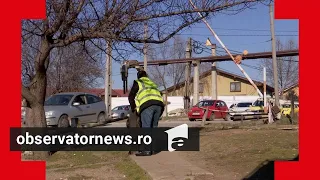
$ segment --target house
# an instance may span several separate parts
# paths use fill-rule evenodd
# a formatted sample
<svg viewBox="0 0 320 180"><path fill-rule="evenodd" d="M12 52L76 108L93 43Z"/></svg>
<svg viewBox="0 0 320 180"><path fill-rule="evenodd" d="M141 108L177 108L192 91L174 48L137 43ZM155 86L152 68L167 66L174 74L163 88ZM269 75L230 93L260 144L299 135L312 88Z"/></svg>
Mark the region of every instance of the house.
<svg viewBox="0 0 320 180"><path fill-rule="evenodd" d="M298 99L299 97L299 84L297 83L283 90L283 94L282 94L284 98L288 100L289 94L292 90L295 94L295 97L296 95Z"/></svg>
<svg viewBox="0 0 320 180"><path fill-rule="evenodd" d="M258 93L248 80L245 77L228 72L223 70L217 69L217 90L218 96L258 96ZM199 78L199 96L212 96L212 86L211 69L201 74ZM186 83L182 82L174 86L167 88L168 96L184 96L185 89L185 84ZM268 85L267 84L266 89L267 95L272 95L272 92L274 92L274 88ZM253 81L257 86L263 94L263 82ZM193 76L190 81L190 85L188 88L189 92L192 96L193 90Z"/></svg>

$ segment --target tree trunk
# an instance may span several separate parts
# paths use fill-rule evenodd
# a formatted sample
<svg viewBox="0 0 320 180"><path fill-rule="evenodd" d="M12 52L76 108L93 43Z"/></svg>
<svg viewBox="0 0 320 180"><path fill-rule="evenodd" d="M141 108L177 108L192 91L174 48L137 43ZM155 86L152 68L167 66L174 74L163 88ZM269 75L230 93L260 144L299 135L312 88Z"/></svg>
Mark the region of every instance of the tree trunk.
<svg viewBox="0 0 320 180"><path fill-rule="evenodd" d="M46 77L46 73L44 72L38 72L34 78L34 83L30 85L29 90L31 94L35 97L32 102L28 102L29 106L26 110L26 126L28 127L47 128L46 121L44 107L44 103L46 91L46 84L47 82ZM25 159L38 160L45 160L49 157L50 153L51 152L45 151L34 151L30 157L30 155L26 157L25 158Z"/></svg>
<svg viewBox="0 0 320 180"><path fill-rule="evenodd" d="M30 91L33 96L36 97L34 101L37 101L35 102L30 102L30 108L27 108L26 121L27 128L28 127L46 127L46 123L44 107L44 102L46 91L46 74L44 73L39 73L34 77L35 79L34 83L30 86Z"/></svg>

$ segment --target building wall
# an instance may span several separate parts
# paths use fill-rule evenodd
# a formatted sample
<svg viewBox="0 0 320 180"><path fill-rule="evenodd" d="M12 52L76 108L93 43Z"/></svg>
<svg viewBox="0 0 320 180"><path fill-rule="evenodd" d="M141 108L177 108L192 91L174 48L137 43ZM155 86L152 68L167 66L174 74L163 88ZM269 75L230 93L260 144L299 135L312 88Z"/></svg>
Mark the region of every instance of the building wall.
<svg viewBox="0 0 320 180"><path fill-rule="evenodd" d="M299 98L299 86L296 87L292 89L295 93L295 96L296 94ZM290 91L290 90L283 93L283 97L285 98L289 95Z"/></svg>
<svg viewBox="0 0 320 180"><path fill-rule="evenodd" d="M218 96L244 96L248 95L253 96L258 96L258 94L254 87L248 82L238 78L234 78L228 75L220 74L217 75L218 92ZM208 75L200 79L199 86L199 95L202 96L212 96L212 90L211 86L212 82L211 79L211 74ZM240 82L241 84L241 91L237 92L230 92L230 83L233 82ZM171 96L183 96L184 94L184 86L182 86L182 87L168 93L170 97ZM190 83L189 90L190 93L193 93L193 83ZM259 88L262 93L263 93L263 89ZM267 94L271 94L271 92L267 92ZM202 88L203 92L200 92Z"/></svg>

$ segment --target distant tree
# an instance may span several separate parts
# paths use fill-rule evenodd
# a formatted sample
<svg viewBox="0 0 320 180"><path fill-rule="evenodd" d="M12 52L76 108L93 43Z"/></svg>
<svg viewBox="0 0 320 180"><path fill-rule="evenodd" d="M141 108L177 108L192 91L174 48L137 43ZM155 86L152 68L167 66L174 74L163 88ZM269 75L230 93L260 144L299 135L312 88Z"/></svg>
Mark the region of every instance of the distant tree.
<svg viewBox="0 0 320 180"><path fill-rule="evenodd" d="M287 88L297 83L298 83L299 79L299 68L297 60L299 58L295 57L277 57L278 75L279 90L282 91ZM263 59L261 65L262 67L266 67L268 84L274 86L273 68L272 59ZM296 43L292 40L290 40L286 42L282 42L278 39L276 42L276 49L277 51L286 50L290 50L297 49L297 47Z"/></svg>
<svg viewBox="0 0 320 180"><path fill-rule="evenodd" d="M149 66L150 71L149 69L148 71L150 75L150 76L158 85L158 86L164 90L167 90L168 87L173 86L174 90L173 91L175 90L177 84L178 84L184 80L185 64L169 64L171 65L161 66ZM185 55L186 41L181 38L182 37L177 36L173 38L173 41L168 41L160 45L155 45L151 47L149 53L149 57L151 60L170 59L178 59L185 58Z"/></svg>
<svg viewBox="0 0 320 180"><path fill-rule="evenodd" d="M54 58L51 59L47 72L48 81L47 88L47 93L54 93L63 92L70 91L68 92L77 91L87 88L91 88L97 86L98 84L97 80L103 77L102 59L101 58L98 51L92 47L85 47L87 51L83 51L83 46L77 43L63 48L59 48L51 54L54 54Z"/></svg>

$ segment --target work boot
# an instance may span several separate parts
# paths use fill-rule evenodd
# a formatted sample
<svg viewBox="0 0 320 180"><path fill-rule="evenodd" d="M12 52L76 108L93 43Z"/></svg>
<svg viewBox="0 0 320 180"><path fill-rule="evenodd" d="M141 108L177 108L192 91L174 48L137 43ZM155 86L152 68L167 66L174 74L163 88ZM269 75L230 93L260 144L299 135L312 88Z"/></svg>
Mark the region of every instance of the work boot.
<svg viewBox="0 0 320 180"><path fill-rule="evenodd" d="M151 156L152 154L152 152L150 151L140 151L134 155L139 156Z"/></svg>

